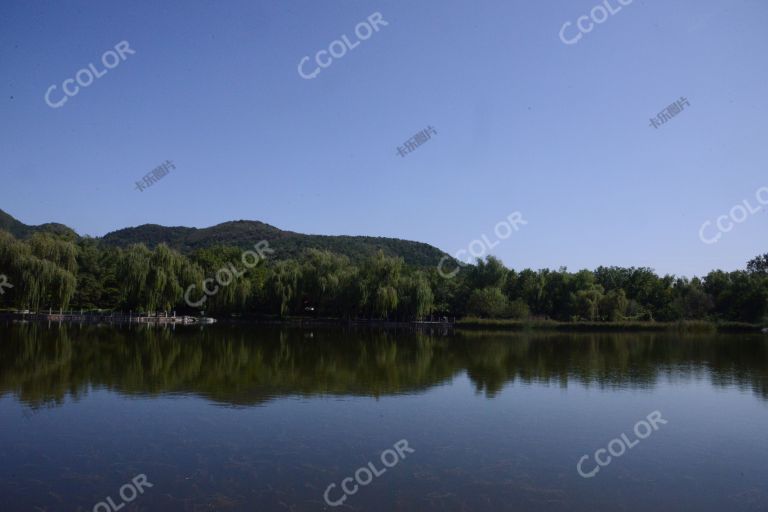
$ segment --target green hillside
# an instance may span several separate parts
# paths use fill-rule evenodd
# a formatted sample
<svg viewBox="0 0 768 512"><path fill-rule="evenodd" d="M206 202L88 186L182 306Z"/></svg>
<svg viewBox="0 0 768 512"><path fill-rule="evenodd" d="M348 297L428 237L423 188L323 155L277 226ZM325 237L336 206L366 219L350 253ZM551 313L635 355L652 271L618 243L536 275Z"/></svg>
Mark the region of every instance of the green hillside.
<svg viewBox="0 0 768 512"><path fill-rule="evenodd" d="M77 238L76 232L70 228L62 224L54 223L48 223L36 226L27 225L19 221L12 216L0 209L0 229L4 230L9 232L18 238L25 238L37 232L50 232L66 236L69 238Z"/></svg>
<svg viewBox="0 0 768 512"><path fill-rule="evenodd" d="M216 245L225 245L243 248L250 248L259 241L266 240L274 250L276 259L297 258L304 250L312 248L330 251L348 256L353 261L359 261L381 250L388 256L402 256L407 264L423 267L436 265L446 253L428 244L385 237L308 235L282 230L262 222L239 220L201 229L182 227L165 227L157 225L146 225L118 230L104 236L103 241L109 245L122 246L140 242L151 247L163 242L185 254L196 249Z"/></svg>
<svg viewBox="0 0 768 512"><path fill-rule="evenodd" d="M232 246L245 249L262 240L268 241L276 259L296 258L304 251L311 248L325 250L348 256L353 261L359 261L381 250L388 256L401 256L407 264L419 267L434 267L446 253L428 244L385 237L307 235L283 230L261 222L240 220L227 222L206 228L168 227L153 224L121 229L107 234L99 240L106 245L121 247L141 243L151 248L163 243L187 255L196 249L219 245ZM46 224L38 226L28 226L0 209L0 229L8 231L18 238L25 238L38 231L49 231L76 237L76 232L61 224Z"/></svg>

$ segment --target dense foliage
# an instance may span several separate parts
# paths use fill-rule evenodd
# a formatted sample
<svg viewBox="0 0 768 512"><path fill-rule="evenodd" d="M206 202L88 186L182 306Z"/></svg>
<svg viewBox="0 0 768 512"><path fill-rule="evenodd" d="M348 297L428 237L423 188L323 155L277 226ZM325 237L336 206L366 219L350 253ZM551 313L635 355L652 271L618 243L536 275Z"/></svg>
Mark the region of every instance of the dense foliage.
<svg viewBox="0 0 768 512"><path fill-rule="evenodd" d="M189 254L196 250L217 245L223 245L245 249L262 240L267 240L275 251L275 259L286 259L299 258L309 249L323 250L347 256L354 262L359 262L381 251L387 256L401 256L407 264L418 266L431 266L445 254L433 246L423 243L392 238L355 236L342 236L308 235L282 230L262 222L241 220L223 223L209 228L167 227L156 225L148 225L123 229L108 234L102 239L105 244L123 248L140 242L152 248L162 243L185 254Z"/></svg>
<svg viewBox="0 0 768 512"><path fill-rule="evenodd" d="M707 319L765 323L768 312L768 254L749 261L746 270L733 272L713 271L703 278L661 277L648 268L600 267L593 271L509 270L494 256L465 267L453 278L441 277L436 267L426 269L407 265L401 257L387 256L382 250L356 263L346 256L316 249L307 249L297 258L279 259L273 256L249 268L243 266L241 248L222 246L199 248L185 255L163 244L150 249L139 243L120 249L97 240L40 232L22 240L0 230L0 271L14 287L2 289L0 307L35 310L56 309L90 309L198 312L184 303L184 293L192 284L197 287L196 297L202 296L202 281L226 267L243 272L206 299L204 310L217 314L242 313L278 315L313 315L333 317L408 320L435 316L527 319L533 317L569 321L599 321Z"/></svg>
<svg viewBox="0 0 768 512"><path fill-rule="evenodd" d="M236 247L242 250L249 249L253 244L263 240L268 241L274 250L276 259L300 258L309 249L323 250L347 256L352 261L358 263L382 250L385 255L402 257L406 264L423 267L432 267L445 253L426 243L382 237L309 235L283 230L262 222L241 220L228 222L205 228L169 227L152 224L122 229L107 234L99 241L105 245L125 249L132 245L142 244L151 249L163 244L188 256L197 250L218 246ZM0 209L0 230L8 231L18 238L27 238L33 234L49 232L74 240L78 238L76 232L61 224L52 223L35 226L26 225Z"/></svg>

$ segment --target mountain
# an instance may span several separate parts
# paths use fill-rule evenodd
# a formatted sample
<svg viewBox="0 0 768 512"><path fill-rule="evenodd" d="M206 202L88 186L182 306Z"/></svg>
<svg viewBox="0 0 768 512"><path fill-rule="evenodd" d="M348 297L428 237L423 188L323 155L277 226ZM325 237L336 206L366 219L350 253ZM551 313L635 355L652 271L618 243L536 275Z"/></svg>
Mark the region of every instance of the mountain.
<svg viewBox="0 0 768 512"><path fill-rule="evenodd" d="M123 247L133 243L143 243L149 247L164 243L184 253L212 245L224 245L235 246L243 249L252 248L254 244L262 240L268 241L275 254L275 259L285 259L298 256L303 251L310 248L325 250L346 255L353 261L358 261L381 250L389 256L402 256L407 264L422 267L435 266L446 253L428 244L392 238L360 236L344 236L310 235L282 230L271 225L256 221L239 220L227 222L206 228L170 227L155 225L146 225L118 230L105 235L102 240L106 244Z"/></svg>
<svg viewBox="0 0 768 512"><path fill-rule="evenodd" d="M9 232L18 238L26 238L37 232L49 232L65 236L68 238L77 238L78 236L76 232L70 228L62 224L54 223L48 223L36 226L27 225L19 221L4 211L0 209L0 229L4 230Z"/></svg>
<svg viewBox="0 0 768 512"><path fill-rule="evenodd" d="M216 245L236 246L243 249L252 248L255 243L264 240L268 241L276 259L295 258L308 248L326 250L348 256L353 261L358 261L381 250L389 256L401 256L407 264L420 267L434 267L447 253L425 243L382 237L310 235L283 230L262 222L240 220L228 222L205 228L171 227L149 224L118 230L107 234L99 240L105 244L118 247L125 247L131 244L142 243L149 247L163 243L186 254L196 249ZM46 224L38 226L27 226L0 209L0 228L10 232L18 238L25 238L40 230L77 237L74 231L62 224Z"/></svg>

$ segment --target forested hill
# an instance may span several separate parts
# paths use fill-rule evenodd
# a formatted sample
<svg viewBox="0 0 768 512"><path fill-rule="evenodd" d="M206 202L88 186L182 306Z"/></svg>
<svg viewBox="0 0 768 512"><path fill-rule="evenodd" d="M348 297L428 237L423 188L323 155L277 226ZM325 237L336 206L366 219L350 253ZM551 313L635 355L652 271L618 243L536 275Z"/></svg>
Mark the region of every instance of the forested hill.
<svg viewBox="0 0 768 512"><path fill-rule="evenodd" d="M168 227L152 224L118 230L107 234L100 240L107 245L125 247L132 244L142 243L151 249L162 242L186 255L196 249L218 245L239 247L245 249L262 240L268 241L276 259L297 258L306 249L315 248L348 256L354 262L358 262L382 250L387 256L401 256L407 264L419 267L434 267L446 253L428 244L392 238L359 236L341 236L309 235L286 231L261 222L241 220L223 223L209 228ZM18 238L25 238L38 231L50 231L77 236L74 231L60 224L47 224L39 226L27 226L0 209L0 229L8 231Z"/></svg>
<svg viewBox="0 0 768 512"><path fill-rule="evenodd" d="M24 224L2 210L0 210L0 230L4 230L9 232L18 238L25 238L37 232L50 232L65 235L70 238L78 236L74 230L62 224L54 223L49 223L36 226L32 226Z"/></svg>
<svg viewBox="0 0 768 512"><path fill-rule="evenodd" d="M166 227L155 225L146 225L118 230L104 236L103 241L108 244L122 247L134 243L143 243L150 248L162 242L183 253L188 253L196 249L216 245L224 245L250 249L254 244L262 240L268 241L276 259L297 258L304 250L312 248L330 251L348 256L353 261L359 261L381 250L388 256L402 256L406 264L420 267L435 266L446 253L428 244L392 238L357 236L342 236L308 235L282 230L262 222L241 220L229 222L206 228Z"/></svg>

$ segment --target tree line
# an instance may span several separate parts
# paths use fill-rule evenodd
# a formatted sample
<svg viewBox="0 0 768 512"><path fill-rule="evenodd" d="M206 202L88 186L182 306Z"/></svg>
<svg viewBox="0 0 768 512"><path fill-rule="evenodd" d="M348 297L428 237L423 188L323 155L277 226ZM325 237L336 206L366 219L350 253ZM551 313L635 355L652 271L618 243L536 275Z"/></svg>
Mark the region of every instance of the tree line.
<svg viewBox="0 0 768 512"><path fill-rule="evenodd" d="M333 252L309 249L296 258L278 260L268 259L250 268L208 297L203 307L208 315L250 314L279 316L306 315L351 319L362 318L404 321L432 316L525 319L533 317L567 321L643 321L716 320L759 323L768 320L768 253L751 260L744 270L729 272L715 270L700 279L657 274L651 268L600 267L594 270L507 269L501 261L491 256L464 267L450 279L436 269L406 265L402 258L378 254L355 261ZM226 246L199 248L185 255L162 244L150 249L139 243L124 248L105 245L100 240L39 232L23 240L0 230L0 272L14 288L4 288L0 300L0 307L35 311L56 309L197 313L184 299L185 290L240 260L242 249Z"/></svg>

